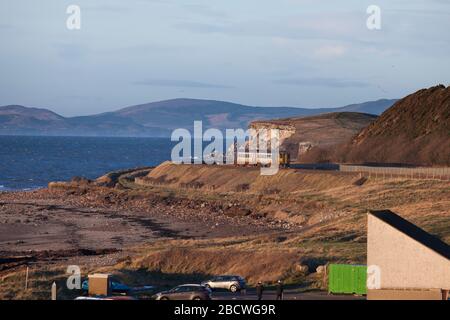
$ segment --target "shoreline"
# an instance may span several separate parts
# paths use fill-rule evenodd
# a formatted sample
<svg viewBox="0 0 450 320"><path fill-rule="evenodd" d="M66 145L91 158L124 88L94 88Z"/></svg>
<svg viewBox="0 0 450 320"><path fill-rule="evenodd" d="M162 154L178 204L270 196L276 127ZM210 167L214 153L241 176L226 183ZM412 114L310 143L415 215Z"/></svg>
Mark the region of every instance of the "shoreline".
<svg viewBox="0 0 450 320"><path fill-rule="evenodd" d="M0 193L5 192L26 192L38 190L44 189L48 188L46 186L30 187L26 188L22 188L18 189L5 187L4 186L0 186Z"/></svg>
<svg viewBox="0 0 450 320"><path fill-rule="evenodd" d="M282 277L287 283L300 283L307 288L321 288L321 278L316 272L316 268L327 263L343 263L364 264L366 257L366 213L371 208L390 208L446 241L450 241L448 212L450 181L369 178L361 184L359 174L312 170L281 169L278 176L260 177L258 168L206 166L173 165L165 162L160 166L112 172L94 180L77 178L70 181L49 183L48 188L25 191L0 192L0 276L7 277L23 273L23 266L29 264L38 273L48 269L48 281L53 281L55 274L63 280L68 264L80 265L85 272L111 272L138 285L143 281L165 285L176 284L180 281L195 281L199 275L236 273L247 277L251 283L263 278L270 282ZM2 293L0 288L0 298L12 293Z"/></svg>

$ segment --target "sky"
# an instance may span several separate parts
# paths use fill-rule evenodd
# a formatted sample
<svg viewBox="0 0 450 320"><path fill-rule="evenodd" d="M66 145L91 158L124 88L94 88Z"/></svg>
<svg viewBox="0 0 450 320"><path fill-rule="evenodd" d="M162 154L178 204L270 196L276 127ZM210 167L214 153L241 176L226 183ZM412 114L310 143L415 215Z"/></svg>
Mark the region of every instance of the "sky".
<svg viewBox="0 0 450 320"><path fill-rule="evenodd" d="M450 65L450 0L353 0L347 1L325 0L73 0L0 0L0 105L16 104L47 108L65 116L85 115L115 110L127 106L174 98L194 98L222 100L256 106L332 107L384 98L399 98L422 88L440 84L449 85ZM78 5L81 11L80 30L69 30L65 24L70 15L66 12L68 5ZM371 4L380 7L381 29L369 30L366 24L369 15L366 10Z"/></svg>

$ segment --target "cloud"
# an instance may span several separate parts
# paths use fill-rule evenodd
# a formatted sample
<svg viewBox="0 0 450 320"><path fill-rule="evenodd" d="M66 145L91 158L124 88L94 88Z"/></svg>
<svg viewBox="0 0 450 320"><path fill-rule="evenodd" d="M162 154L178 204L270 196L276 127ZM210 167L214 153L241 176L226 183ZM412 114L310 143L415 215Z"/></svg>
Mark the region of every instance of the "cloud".
<svg viewBox="0 0 450 320"><path fill-rule="evenodd" d="M152 4L163 5L171 8L171 10L176 9L180 9L186 14L193 14L199 16L216 19L227 18L229 15L224 11L216 9L215 7L208 4L202 3L181 3L180 1L160 0L141 0L140 3L145 4L154 5Z"/></svg>
<svg viewBox="0 0 450 320"><path fill-rule="evenodd" d="M222 25L205 23L200 23L187 22L183 23L179 23L175 25L175 27L180 29L189 31L197 33L216 33L233 34L235 33L231 27Z"/></svg>
<svg viewBox="0 0 450 320"><path fill-rule="evenodd" d="M4 24L0 23L0 30L4 29L2 30L11 29L12 27L12 25L6 24Z"/></svg>
<svg viewBox="0 0 450 320"><path fill-rule="evenodd" d="M159 79L148 79L145 80L133 82L134 85L154 86L165 87L182 87L189 88L222 89L228 89L233 87L225 85L208 83L186 80L181 80Z"/></svg>
<svg viewBox="0 0 450 320"><path fill-rule="evenodd" d="M224 18L228 16L225 12L213 9L212 7L204 4L182 4L181 7L186 10L196 14L208 17L217 18Z"/></svg>
<svg viewBox="0 0 450 320"><path fill-rule="evenodd" d="M341 56L345 54L347 50L346 46L340 45L324 45L326 46L322 46L315 50L315 54L320 57L325 58L331 58Z"/></svg>
<svg viewBox="0 0 450 320"><path fill-rule="evenodd" d="M130 11L130 7L123 6L119 5L99 4L95 4L97 5L92 5L84 7L82 8L88 11L98 12L123 13L129 11Z"/></svg>
<svg viewBox="0 0 450 320"><path fill-rule="evenodd" d="M336 88L357 88L368 87L369 85L368 83L361 81L344 79L326 78L291 78L289 79L283 79L275 80L274 83L282 85L307 86L327 87Z"/></svg>
<svg viewBox="0 0 450 320"><path fill-rule="evenodd" d="M188 45L173 44L169 43L142 43L140 44L134 44L122 47L118 47L111 50L110 48L99 51L98 52L105 54L122 55L126 54L127 56L134 55L139 55L151 53L176 54L182 50L190 50L190 53L196 48Z"/></svg>
<svg viewBox="0 0 450 320"><path fill-rule="evenodd" d="M82 60L85 56L88 51L87 47L81 44L71 43L58 43L54 44L54 48L55 48L59 57L64 60L69 60L73 61Z"/></svg>
<svg viewBox="0 0 450 320"><path fill-rule="evenodd" d="M296 16L280 17L276 19L256 19L237 21L191 22L193 21L181 22L174 25L175 28L194 33L203 34L208 34L215 33L238 37L250 37L273 38L292 40L309 40L316 41L320 40L344 42L351 44L367 45L373 44L373 39L367 38L365 23L365 16L361 17L353 13L341 14L321 14L315 13L308 16Z"/></svg>
<svg viewBox="0 0 450 320"><path fill-rule="evenodd" d="M53 46L56 48L58 56L62 59L65 60L69 60L73 61L78 60L82 60L88 51L86 46L80 44L72 43L58 43Z"/></svg>

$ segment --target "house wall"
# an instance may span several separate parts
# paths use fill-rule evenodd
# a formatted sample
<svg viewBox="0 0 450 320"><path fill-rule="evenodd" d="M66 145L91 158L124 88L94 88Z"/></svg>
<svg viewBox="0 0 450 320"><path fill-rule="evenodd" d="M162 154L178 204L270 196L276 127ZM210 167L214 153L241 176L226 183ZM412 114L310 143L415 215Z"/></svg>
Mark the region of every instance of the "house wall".
<svg viewBox="0 0 450 320"><path fill-rule="evenodd" d="M381 276L380 281L382 289L403 289L407 288L414 289L450 289L450 260L444 257L406 235L369 213L368 218L368 223L367 262L368 266L375 265L379 267L381 272Z"/></svg>
<svg viewBox="0 0 450 320"><path fill-rule="evenodd" d="M406 290L384 289L380 289L378 290L368 290L367 295L367 300L443 300L443 296L441 290L436 289L422 290Z"/></svg>

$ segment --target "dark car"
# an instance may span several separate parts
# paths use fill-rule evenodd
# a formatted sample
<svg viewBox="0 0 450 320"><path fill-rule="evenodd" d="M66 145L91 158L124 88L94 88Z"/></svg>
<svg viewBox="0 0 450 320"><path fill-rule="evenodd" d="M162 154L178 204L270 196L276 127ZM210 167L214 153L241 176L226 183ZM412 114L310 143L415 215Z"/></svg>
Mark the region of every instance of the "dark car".
<svg viewBox="0 0 450 320"><path fill-rule="evenodd" d="M74 299L77 300L84 300L88 301L93 300L91 301L110 300L119 301L138 300L134 297L130 296L114 296L96 297L91 297L81 296Z"/></svg>
<svg viewBox="0 0 450 320"><path fill-rule="evenodd" d="M209 280L207 280L201 283L202 285L212 289L222 289L229 290L234 293L235 292L245 289L246 285L245 279L239 276L227 275L223 275L225 276L217 276Z"/></svg>
<svg viewBox="0 0 450 320"><path fill-rule="evenodd" d="M115 278L111 278L110 280L110 284L111 290L113 294L128 294L131 292L132 288L122 283L117 279ZM89 290L89 282L90 281L86 280L82 282L82 290L86 295Z"/></svg>
<svg viewBox="0 0 450 320"><path fill-rule="evenodd" d="M154 297L157 300L211 300L211 290L201 285L195 284L187 284L185 285L181 285L174 288L170 290L157 293Z"/></svg>
<svg viewBox="0 0 450 320"><path fill-rule="evenodd" d="M111 293L115 295L128 295L132 294L138 296L143 296L155 293L155 287L151 286L131 287L121 282L113 276L110 280ZM87 295L89 290L89 281L85 280L82 284L82 288L83 294Z"/></svg>

